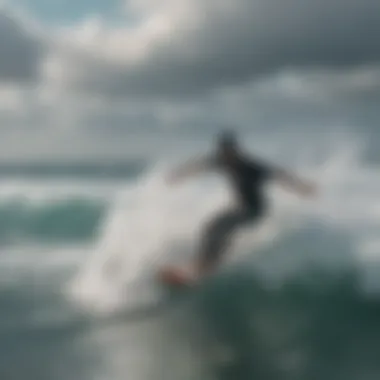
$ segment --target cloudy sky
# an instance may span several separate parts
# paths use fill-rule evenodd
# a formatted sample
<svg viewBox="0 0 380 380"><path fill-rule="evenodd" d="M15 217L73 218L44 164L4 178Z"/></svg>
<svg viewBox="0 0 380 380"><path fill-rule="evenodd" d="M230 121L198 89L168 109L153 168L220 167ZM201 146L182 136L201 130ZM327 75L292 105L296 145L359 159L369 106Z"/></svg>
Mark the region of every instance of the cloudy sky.
<svg viewBox="0 0 380 380"><path fill-rule="evenodd" d="M380 2L375 0L79 0L13 0L0 6L0 159L11 159L54 157L75 157L97 155L137 155L143 150L159 149L158 141L169 139L186 131L218 128L223 124L247 129L278 125L286 112L288 124L314 121L313 129L325 116L342 123L352 122L352 104L370 104L378 99L380 85Z"/></svg>

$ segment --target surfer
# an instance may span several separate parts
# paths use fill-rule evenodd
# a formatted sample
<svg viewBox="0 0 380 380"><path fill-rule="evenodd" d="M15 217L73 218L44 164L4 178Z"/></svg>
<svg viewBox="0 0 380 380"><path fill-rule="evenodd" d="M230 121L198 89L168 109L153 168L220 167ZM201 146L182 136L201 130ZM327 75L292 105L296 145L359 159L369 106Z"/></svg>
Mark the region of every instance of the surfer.
<svg viewBox="0 0 380 380"><path fill-rule="evenodd" d="M172 172L168 179L170 183L175 183L187 176L210 170L215 170L227 176L232 187L236 203L234 207L223 211L208 222L203 229L200 246L196 263L196 275L200 277L213 271L220 262L230 244L233 235L241 226L258 223L267 213L267 205L265 200L263 187L268 180L275 180L303 196L311 196L316 192L313 184L302 180L284 170L265 163L256 157L248 156L241 148L234 133L230 131L225 131L218 137L216 152L208 156L196 159L185 164Z"/></svg>

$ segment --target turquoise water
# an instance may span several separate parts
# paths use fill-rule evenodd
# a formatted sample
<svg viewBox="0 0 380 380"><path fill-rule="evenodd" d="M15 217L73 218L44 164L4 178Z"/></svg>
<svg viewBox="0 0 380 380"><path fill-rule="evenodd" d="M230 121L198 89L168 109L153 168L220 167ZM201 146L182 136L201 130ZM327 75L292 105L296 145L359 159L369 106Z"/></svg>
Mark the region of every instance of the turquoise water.
<svg viewBox="0 0 380 380"><path fill-rule="evenodd" d="M2 175L0 197L0 350L0 375L5 379L153 379L374 379L379 377L380 305L378 298L377 224L378 182L371 166L354 167L344 160L330 164L330 171L323 171L317 166L312 168L324 182L326 195L315 203L301 203L281 193L270 192L274 202L274 210L268 224L268 234L256 241L251 231L244 232L237 241L235 260L196 290L173 298L153 282L154 270L164 262L191 258L203 220L222 207L227 193L214 180L191 183L181 188L168 190L162 182L163 170L155 165L137 166L131 164L104 175L104 167L85 169L40 168L26 176L25 169L9 170Z"/></svg>

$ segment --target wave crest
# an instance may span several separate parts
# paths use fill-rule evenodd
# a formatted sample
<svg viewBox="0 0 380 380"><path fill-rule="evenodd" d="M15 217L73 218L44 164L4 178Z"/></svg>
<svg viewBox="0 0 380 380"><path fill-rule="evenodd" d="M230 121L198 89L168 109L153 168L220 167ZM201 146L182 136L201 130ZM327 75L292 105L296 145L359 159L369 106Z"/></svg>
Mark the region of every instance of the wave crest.
<svg viewBox="0 0 380 380"><path fill-rule="evenodd" d="M14 242L27 241L49 242L47 241L70 241L87 240L94 237L100 222L108 206L105 200L92 199L81 197L66 198L68 199L46 201L37 203L29 200L16 199L12 200L11 199L0 201L0 243L7 244Z"/></svg>

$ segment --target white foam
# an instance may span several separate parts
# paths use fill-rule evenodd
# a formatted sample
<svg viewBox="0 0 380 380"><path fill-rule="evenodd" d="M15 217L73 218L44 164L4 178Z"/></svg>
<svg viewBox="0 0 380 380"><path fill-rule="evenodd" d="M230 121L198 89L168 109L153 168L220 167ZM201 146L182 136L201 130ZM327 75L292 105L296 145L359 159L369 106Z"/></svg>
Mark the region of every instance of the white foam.
<svg viewBox="0 0 380 380"><path fill-rule="evenodd" d="M94 257L83 269L77 278L72 289L75 297L83 303L107 312L143 299L142 289L148 289L146 299L150 300L158 297L158 292L151 281L157 267L167 261L190 260L196 249L201 228L206 220L229 203L227 188L219 178L191 180L180 186L170 188L164 181L166 165L160 165L120 194L106 222ZM315 200L305 201L274 187L270 189L270 197L273 203L271 216L259 230L248 228L240 233L235 249L233 259L239 259L243 253L252 253L252 248L280 239L285 233L302 227L308 219L316 219L330 229L350 231L353 237L357 235L357 242L362 245L363 229L376 228L380 223L380 178L376 174L376 170L362 165L360 158L360 145L354 140L332 150L330 156L315 161L299 159L298 171L317 181L320 185L319 196ZM115 275L105 276L107 263L111 260L114 264ZM277 162L286 162L285 158L277 157ZM356 252L360 256L360 248Z"/></svg>
<svg viewBox="0 0 380 380"><path fill-rule="evenodd" d="M72 289L76 298L93 308L105 311L115 311L115 309L137 301L154 299L159 296L159 291L153 286L146 286L152 279L158 267L166 262L190 263L198 243L200 231L206 220L229 204L228 192L222 181L216 178L209 180L192 181L174 188L168 187L164 180L165 169L156 168L120 196L104 226L104 230L93 258L85 267L76 280ZM247 248L279 236L280 224L284 229L290 227L291 218L286 215L288 223L284 225L282 221L291 202L287 202L285 195L282 210L283 215L279 212L271 218L256 232L246 229L238 235L236 252L247 252ZM149 296L141 296L145 284L145 289L149 288ZM107 277L108 266L111 262L111 276ZM231 259L237 259L240 255L235 255Z"/></svg>

